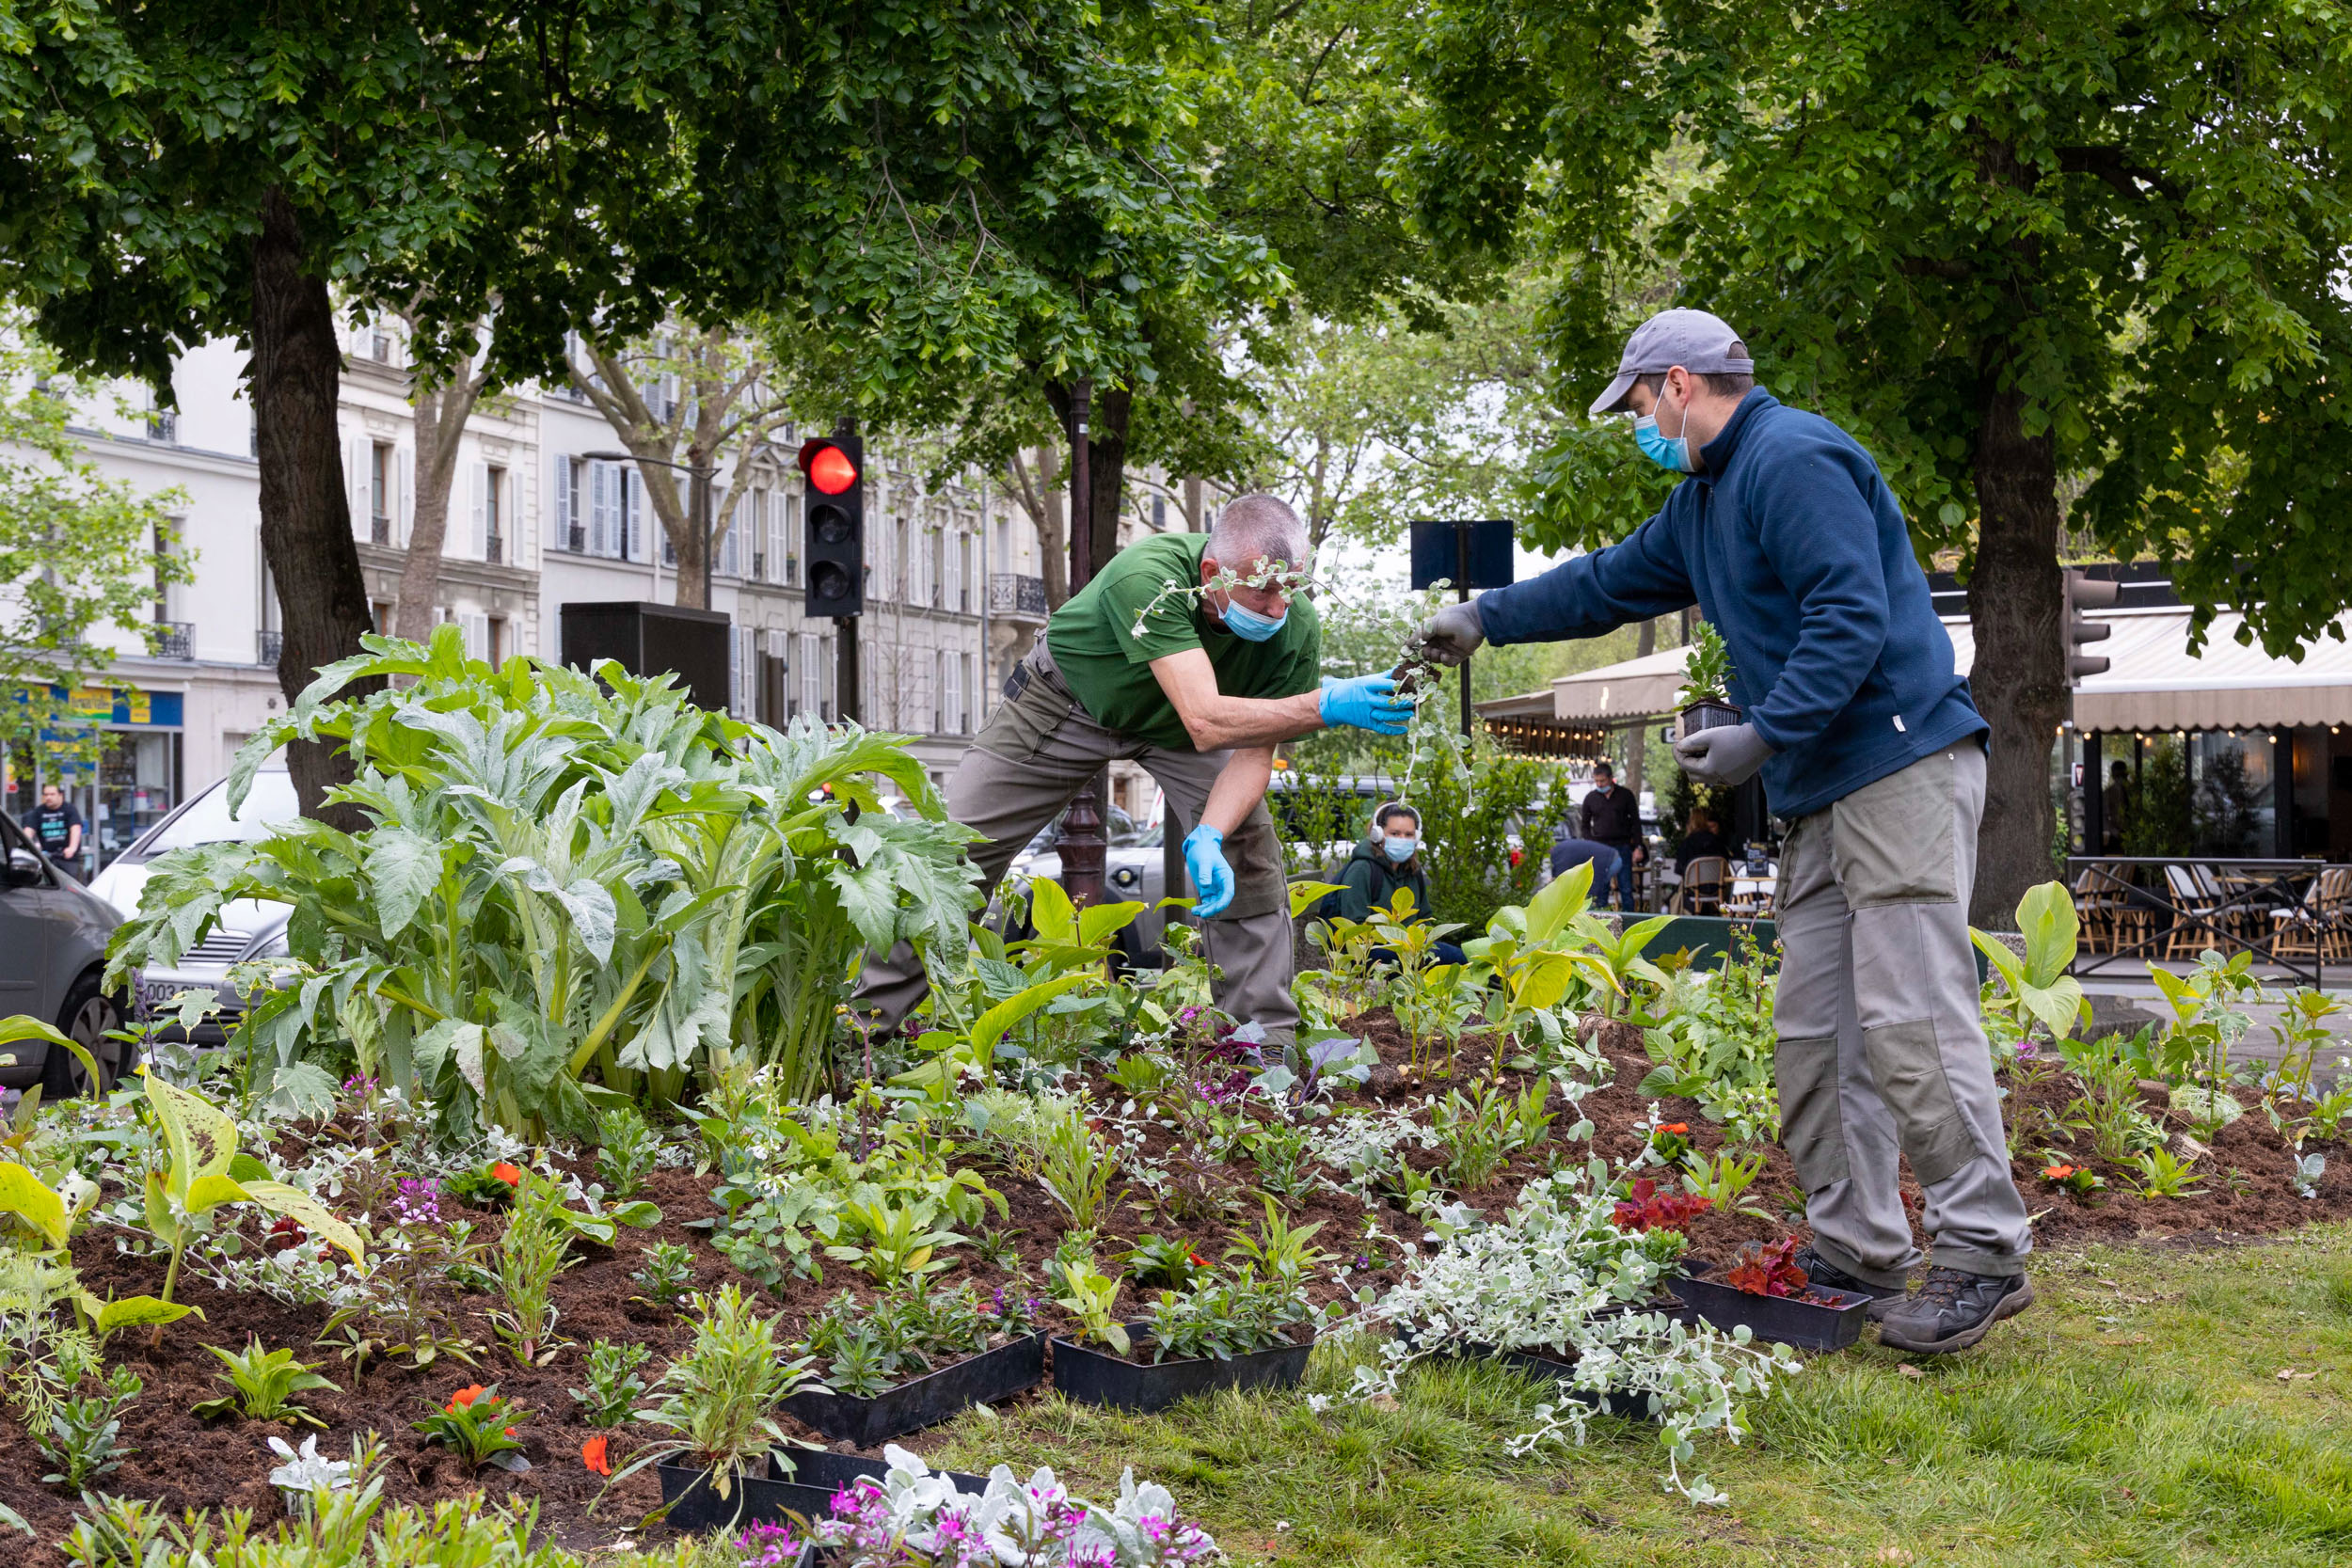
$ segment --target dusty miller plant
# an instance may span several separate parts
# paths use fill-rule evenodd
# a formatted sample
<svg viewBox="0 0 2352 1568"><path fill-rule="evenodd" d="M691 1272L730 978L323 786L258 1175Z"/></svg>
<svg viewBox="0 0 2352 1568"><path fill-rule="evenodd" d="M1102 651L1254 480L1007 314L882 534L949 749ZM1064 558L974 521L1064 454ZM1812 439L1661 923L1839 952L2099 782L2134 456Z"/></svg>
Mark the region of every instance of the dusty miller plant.
<svg viewBox="0 0 2352 1568"><path fill-rule="evenodd" d="M1737 1415L1740 1401L1764 1396L1776 1379L1800 1369L1786 1348L1752 1343L1744 1327L1730 1335L1639 1309L1677 1270L1684 1241L1677 1231L1621 1231L1612 1220L1616 1194L1605 1164L1597 1160L1582 1168L1531 1182L1502 1224L1485 1224L1469 1209L1449 1209L1434 1227L1438 1244L1410 1259L1404 1282L1366 1307L1363 1321L1402 1330L1382 1344L1378 1361L1359 1369L1349 1395L1360 1399L1395 1391L1401 1373L1415 1360L1445 1349L1527 1350L1574 1361L1573 1371L1560 1379L1562 1399L1537 1407L1534 1428L1510 1439L1514 1454L1554 1441L1583 1442L1593 1401L1611 1393L1645 1396L1669 1458L1664 1484L1697 1504L1726 1501L1703 1475L1684 1476L1699 1433L1717 1430L1735 1442L1745 1433Z"/></svg>

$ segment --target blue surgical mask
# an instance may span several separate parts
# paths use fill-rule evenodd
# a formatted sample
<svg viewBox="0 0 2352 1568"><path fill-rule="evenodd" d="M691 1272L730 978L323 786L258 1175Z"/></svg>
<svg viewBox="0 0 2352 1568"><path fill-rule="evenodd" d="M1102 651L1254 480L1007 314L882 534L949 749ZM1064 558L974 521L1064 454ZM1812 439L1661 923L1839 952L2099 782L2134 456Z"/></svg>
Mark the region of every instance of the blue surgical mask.
<svg viewBox="0 0 2352 1568"><path fill-rule="evenodd" d="M1692 473L1696 471L1696 464L1690 449L1687 432L1688 407L1683 410L1683 434L1670 439L1661 434L1655 414L1637 418L1634 426L1635 440L1641 451L1660 467L1673 472ZM1660 403L1653 407L1662 406L1662 391Z"/></svg>
<svg viewBox="0 0 2352 1568"><path fill-rule="evenodd" d="M1383 846L1386 853L1392 863L1401 863L1413 856L1418 847L1418 837L1400 838L1389 837L1384 839Z"/></svg>
<svg viewBox="0 0 2352 1568"><path fill-rule="evenodd" d="M1287 621L1287 606L1282 616L1268 617L1230 597L1221 616L1226 628L1235 636L1251 642L1262 642L1271 638Z"/></svg>

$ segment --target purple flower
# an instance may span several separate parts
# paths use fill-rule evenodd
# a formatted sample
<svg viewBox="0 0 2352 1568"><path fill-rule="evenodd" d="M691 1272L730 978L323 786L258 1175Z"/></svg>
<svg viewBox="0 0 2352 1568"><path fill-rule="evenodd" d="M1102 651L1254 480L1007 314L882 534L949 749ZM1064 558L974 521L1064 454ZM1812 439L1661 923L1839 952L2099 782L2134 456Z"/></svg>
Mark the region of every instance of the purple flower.
<svg viewBox="0 0 2352 1568"><path fill-rule="evenodd" d="M389 1206L392 1218L401 1224L424 1225L438 1223L440 1218L439 1202L441 1192L438 1182L433 1180L401 1179Z"/></svg>
<svg viewBox="0 0 2352 1568"><path fill-rule="evenodd" d="M379 1088L378 1081L364 1073L358 1073L346 1079L342 1085L342 1091L347 1097L358 1100L365 1100L373 1097Z"/></svg>

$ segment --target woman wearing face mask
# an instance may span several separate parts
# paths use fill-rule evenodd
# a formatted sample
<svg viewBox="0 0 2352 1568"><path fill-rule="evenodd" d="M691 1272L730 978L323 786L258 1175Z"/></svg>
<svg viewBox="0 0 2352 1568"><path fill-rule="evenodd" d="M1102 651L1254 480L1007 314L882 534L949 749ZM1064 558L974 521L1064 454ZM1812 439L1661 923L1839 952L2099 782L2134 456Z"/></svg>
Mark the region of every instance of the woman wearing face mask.
<svg viewBox="0 0 2352 1568"><path fill-rule="evenodd" d="M1378 808L1370 834L1356 847L1339 880L1343 891L1331 896L1332 912L1357 922L1367 918L1374 909L1388 910L1398 889L1410 893L1414 925L1430 921L1428 881L1420 855L1421 820L1411 806L1392 800ZM1461 948L1449 941L1433 943L1431 963L1460 963L1466 960ZM1375 957L1386 963L1396 961L1392 950L1375 949Z"/></svg>

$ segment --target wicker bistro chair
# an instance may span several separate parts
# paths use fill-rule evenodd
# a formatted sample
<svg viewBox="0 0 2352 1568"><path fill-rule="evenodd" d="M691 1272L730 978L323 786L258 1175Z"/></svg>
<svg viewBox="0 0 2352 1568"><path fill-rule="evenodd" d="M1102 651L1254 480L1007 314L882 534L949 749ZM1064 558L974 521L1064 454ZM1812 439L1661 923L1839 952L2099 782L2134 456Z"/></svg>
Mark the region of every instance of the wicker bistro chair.
<svg viewBox="0 0 2352 1568"><path fill-rule="evenodd" d="M2103 866L2093 865L2085 869L2075 879L2073 891L2084 951L2095 953L2115 951L2115 934L2122 905L2117 881L2112 873Z"/></svg>
<svg viewBox="0 0 2352 1568"><path fill-rule="evenodd" d="M1679 912L1696 915L1723 915L1728 885L1728 863L1725 858L1718 856L1702 856L1693 859L1684 871L1677 897Z"/></svg>
<svg viewBox="0 0 2352 1568"><path fill-rule="evenodd" d="M2193 960L2208 947L2226 952L2233 942L2223 914L2227 899L2195 873L2205 868L2174 864L2164 867L2168 893L2173 911L2164 956L2167 959L2183 958Z"/></svg>
<svg viewBox="0 0 2352 1568"><path fill-rule="evenodd" d="M2325 930L2324 895L2334 871L2322 870L2312 881L2301 899L2293 905L2269 911L2272 952L2279 956L2320 957Z"/></svg>
<svg viewBox="0 0 2352 1568"><path fill-rule="evenodd" d="M2352 867L2331 867L2323 872L2317 882L2318 895L2314 915L2317 929L2318 956L2328 960L2352 960Z"/></svg>

